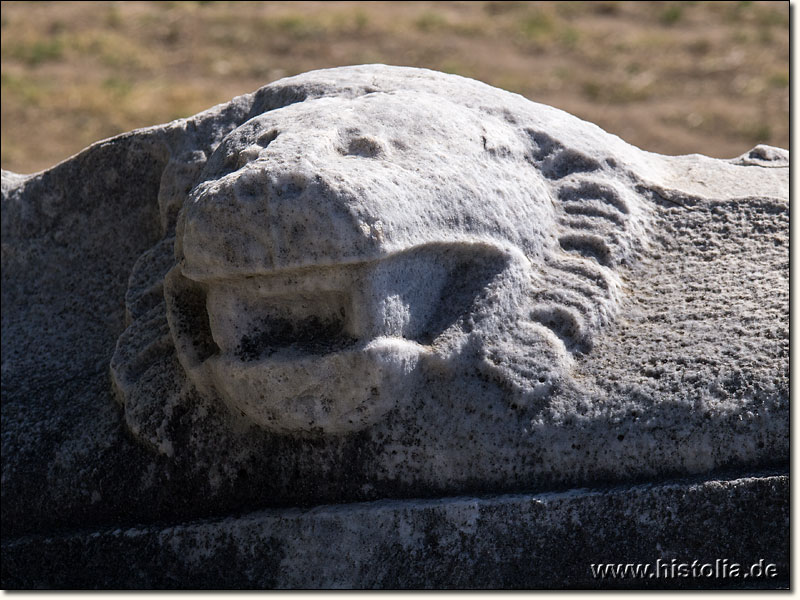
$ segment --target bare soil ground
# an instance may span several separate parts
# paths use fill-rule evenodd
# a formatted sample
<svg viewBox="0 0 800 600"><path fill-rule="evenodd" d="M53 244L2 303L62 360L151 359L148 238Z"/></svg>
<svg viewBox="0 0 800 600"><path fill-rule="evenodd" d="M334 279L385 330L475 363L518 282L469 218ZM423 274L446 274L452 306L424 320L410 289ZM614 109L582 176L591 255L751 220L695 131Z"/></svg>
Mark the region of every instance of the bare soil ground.
<svg viewBox="0 0 800 600"><path fill-rule="evenodd" d="M160 2L2 2L2 168L26 173L46 168L105 136L190 115L279 78L313 69L360 63L384 63L425 67L470 76L565 110L590 121L644 149L669 154L701 153L718 157L735 157L758 143L789 147L789 2L608 2Z"/></svg>

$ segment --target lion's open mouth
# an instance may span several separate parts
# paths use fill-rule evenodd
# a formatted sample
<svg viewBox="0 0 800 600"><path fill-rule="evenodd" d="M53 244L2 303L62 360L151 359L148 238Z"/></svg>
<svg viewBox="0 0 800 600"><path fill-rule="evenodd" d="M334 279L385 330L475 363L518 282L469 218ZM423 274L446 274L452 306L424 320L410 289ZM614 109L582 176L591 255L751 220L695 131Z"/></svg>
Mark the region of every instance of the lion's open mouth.
<svg viewBox="0 0 800 600"><path fill-rule="evenodd" d="M211 334L220 352L206 361L214 384L231 406L269 428L287 431L322 429L330 433L362 427L390 408L381 392L388 385L397 385L413 371L419 356L427 350L414 341L403 338L403 322L409 310L402 302L376 302L369 275L374 265L363 263L304 269L214 282L209 285L206 303Z"/></svg>
<svg viewBox="0 0 800 600"><path fill-rule="evenodd" d="M286 296L274 299L265 309L264 314L255 323L251 331L243 335L235 354L241 361L250 361L280 355L300 355L304 354L319 355L340 351L353 346L357 340L347 330L346 323L350 309L347 295L326 294L310 302L304 297Z"/></svg>
<svg viewBox="0 0 800 600"><path fill-rule="evenodd" d="M438 338L466 315L482 290L507 266L508 256L498 248L482 244L449 243L419 247L376 260L355 263L315 266L194 282L178 274L169 277L173 311L170 324L180 343L176 347L187 350L181 360L198 381L212 385L231 407L266 428L287 432L322 430L330 433L357 430L371 423L391 409L421 356L434 352Z"/></svg>
<svg viewBox="0 0 800 600"><path fill-rule="evenodd" d="M211 286L207 300L212 336L221 350L244 362L251 362L271 358L329 354L353 346L357 339L351 322L353 317L353 297L348 291L310 291L263 293L271 285L268 280L261 284L255 278L238 285Z"/></svg>

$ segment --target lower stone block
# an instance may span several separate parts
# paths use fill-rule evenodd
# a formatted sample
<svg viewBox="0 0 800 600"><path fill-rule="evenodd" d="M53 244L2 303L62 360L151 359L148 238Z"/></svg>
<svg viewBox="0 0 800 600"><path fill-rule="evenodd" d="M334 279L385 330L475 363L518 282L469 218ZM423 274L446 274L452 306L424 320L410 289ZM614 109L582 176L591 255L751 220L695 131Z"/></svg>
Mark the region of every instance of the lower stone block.
<svg viewBox="0 0 800 600"><path fill-rule="evenodd" d="M414 588L554 588L788 588L789 514L788 475L771 473L744 478L673 482L598 489L579 489L550 493L378 502L266 511L241 516L171 525L150 525L3 540L2 584L4 589L29 588L220 588L371 588L375 589Z"/></svg>

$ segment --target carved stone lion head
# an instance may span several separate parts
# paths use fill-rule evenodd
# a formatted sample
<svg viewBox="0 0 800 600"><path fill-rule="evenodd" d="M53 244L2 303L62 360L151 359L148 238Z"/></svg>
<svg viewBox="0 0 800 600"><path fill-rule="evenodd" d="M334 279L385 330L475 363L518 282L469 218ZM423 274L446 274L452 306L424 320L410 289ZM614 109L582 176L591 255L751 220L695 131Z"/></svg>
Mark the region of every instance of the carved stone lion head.
<svg viewBox="0 0 800 600"><path fill-rule="evenodd" d="M140 268L164 274L163 299L149 319L165 314L168 331L161 325L160 345L173 347L189 381L204 396L219 396L232 411L271 431L345 433L373 425L400 402L420 363L426 360L447 369L477 369L498 381L517 402L544 401L553 388L568 378L573 358L591 350L593 335L616 314L623 290L616 267L632 259L645 239L647 212L635 190L629 164L639 158L622 141L568 115L478 83L436 73L442 87L403 76L401 84L374 82L364 89L342 88L255 115L231 132L214 149L182 205L174 236L174 255L165 253L173 238L165 235L159 269L145 259ZM124 402L134 404L138 378L130 367L144 332L123 334L112 368Z"/></svg>

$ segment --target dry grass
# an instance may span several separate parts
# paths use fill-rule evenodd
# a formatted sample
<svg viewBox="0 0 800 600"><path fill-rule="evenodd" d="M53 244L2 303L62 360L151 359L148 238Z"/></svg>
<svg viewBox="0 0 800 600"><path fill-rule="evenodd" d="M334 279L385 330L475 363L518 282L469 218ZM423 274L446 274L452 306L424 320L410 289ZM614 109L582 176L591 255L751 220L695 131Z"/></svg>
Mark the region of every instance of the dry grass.
<svg viewBox="0 0 800 600"><path fill-rule="evenodd" d="M281 77L317 68L375 62L426 67L471 76L576 114L645 149L672 154L697 152L720 157L734 157L760 142L789 147L789 2L501 2L2 2L2 167L28 173L51 165L97 140L128 130L188 116Z"/></svg>

